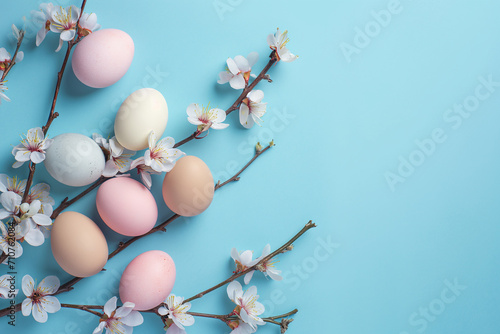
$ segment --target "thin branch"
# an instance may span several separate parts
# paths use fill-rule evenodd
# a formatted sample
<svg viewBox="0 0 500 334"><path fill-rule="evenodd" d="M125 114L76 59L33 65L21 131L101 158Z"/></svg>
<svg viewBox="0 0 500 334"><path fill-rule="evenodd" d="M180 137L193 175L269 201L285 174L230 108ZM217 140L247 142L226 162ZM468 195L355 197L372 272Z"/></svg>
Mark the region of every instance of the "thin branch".
<svg viewBox="0 0 500 334"><path fill-rule="evenodd" d="M275 51L273 51L270 56L270 59L268 63L259 74L252 82L251 84L245 87L240 95L232 105L224 112L228 115L239 107L244 98L246 98L249 92L253 90L253 89L261 80L266 79L266 75L274 63L276 63L277 59L275 55ZM174 149L196 138L196 132L186 138L180 141L174 145Z"/></svg>
<svg viewBox="0 0 500 334"><path fill-rule="evenodd" d="M24 38L25 32L24 30L21 30L20 33L19 39L18 39L16 48L13 56L11 59L10 63L5 69L0 79L0 82L3 82L8 74L12 68L16 63L15 61L19 51L21 45Z"/></svg>
<svg viewBox="0 0 500 334"><path fill-rule="evenodd" d="M74 203L85 196L85 195L89 193L107 180L108 178L102 176L90 186L80 193L68 201L68 197L64 198L60 205L55 209L54 210L51 216L52 219L55 219L61 212Z"/></svg>
<svg viewBox="0 0 500 334"><path fill-rule="evenodd" d="M264 258L254 265L241 272L234 274L230 277L222 282L208 289L189 298L184 300L184 303L197 299L202 297L208 293L213 291L229 283L251 271L257 270L258 266L272 258L277 255L287 250L290 245L307 231L312 228L317 226L310 220L297 234L282 246Z"/></svg>
<svg viewBox="0 0 500 334"><path fill-rule="evenodd" d="M274 146L274 143L270 143L268 146L261 150L256 152L253 158L239 171L233 176L229 179L222 183L220 183L220 181L216 184L215 189L216 190L222 187L231 182L234 182L240 180L239 175L245 171L258 157L273 146Z"/></svg>
<svg viewBox="0 0 500 334"><path fill-rule="evenodd" d="M83 305L65 304L61 304L61 307L68 308L77 309L82 310L100 317L104 316L102 315L104 314L96 311L91 310L94 309L103 309L103 306L97 305Z"/></svg>
<svg viewBox="0 0 500 334"><path fill-rule="evenodd" d="M42 128L44 135L46 135L48 130L54 119L58 117L60 113L54 112L63 76L71 51L73 47L77 43L76 38L79 36L76 33L75 39L68 42L67 50L60 70L57 75L57 80L52 103L48 119L46 123ZM30 169L22 200L22 203L26 202L33 180L33 178L35 171L35 166L34 163L32 168L30 164ZM78 19L76 27L77 27L86 4L87 0L83 0L81 8L80 16Z"/></svg>

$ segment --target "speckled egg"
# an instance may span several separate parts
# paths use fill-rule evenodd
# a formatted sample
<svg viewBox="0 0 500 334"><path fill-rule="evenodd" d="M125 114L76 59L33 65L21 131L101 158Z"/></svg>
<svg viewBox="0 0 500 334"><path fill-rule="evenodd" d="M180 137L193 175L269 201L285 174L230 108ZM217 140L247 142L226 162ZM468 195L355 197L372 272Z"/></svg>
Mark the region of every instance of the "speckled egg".
<svg viewBox="0 0 500 334"><path fill-rule="evenodd" d="M126 33L117 29L102 29L94 32L84 38L77 44L72 57L72 67L76 77L83 83L89 87L98 88L107 87L115 83L124 76L131 64L134 54L134 44L132 38Z"/></svg>
<svg viewBox="0 0 500 334"><path fill-rule="evenodd" d="M108 258L108 249L105 237L97 225L91 219L80 213L68 211L61 214L54 220L51 232L51 248L55 259L62 269L71 275L78 277L88 277L96 274L100 272L106 263Z"/></svg>
<svg viewBox="0 0 500 334"><path fill-rule="evenodd" d="M142 311L150 309L155 307L162 303L169 295L175 283L176 271L174 262L168 254L162 251L157 250L153 250L141 254L132 260L125 269L120 280L119 290L120 300L123 302L133 302L135 305L135 310Z"/></svg>
<svg viewBox="0 0 500 334"><path fill-rule="evenodd" d="M200 214L208 208L212 201L214 193L214 183L212 175L209 168L200 158L193 156L186 156L179 159L172 170L165 175L162 187L162 192L165 203L172 211L182 216L194 216Z"/></svg>
<svg viewBox="0 0 500 334"><path fill-rule="evenodd" d="M106 181L98 188L96 199L96 205L100 216L107 225L116 232L128 236L138 236L146 233L152 229L156 222L158 214L157 206L154 198L150 191L141 183L129 177L117 177Z"/></svg>
<svg viewBox="0 0 500 334"><path fill-rule="evenodd" d="M130 94L121 105L117 113L115 120L114 129L116 138L121 145L130 150L137 151L144 149L148 147L148 138L151 131L155 132L157 138L161 138L167 125L168 117L168 108L166 100L160 92L152 88L142 88Z"/></svg>
<svg viewBox="0 0 500 334"><path fill-rule="evenodd" d="M49 174L55 179L63 184L76 187L89 185L95 181L101 176L105 166L105 157L100 147L91 139L81 134L68 133L55 136L52 144L46 151L46 157L44 164Z"/></svg>

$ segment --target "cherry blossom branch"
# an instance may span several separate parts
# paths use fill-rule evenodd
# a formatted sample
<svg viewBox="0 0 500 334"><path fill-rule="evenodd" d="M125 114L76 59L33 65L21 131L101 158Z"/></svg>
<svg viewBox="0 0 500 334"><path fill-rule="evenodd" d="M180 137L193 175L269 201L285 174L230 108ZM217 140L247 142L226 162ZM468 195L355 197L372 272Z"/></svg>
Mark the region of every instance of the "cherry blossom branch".
<svg viewBox="0 0 500 334"><path fill-rule="evenodd" d="M101 176L100 178L87 188L83 191L71 199L69 201L68 197L64 198L60 205L55 209L54 210L51 216L51 219L55 219L61 212L89 193L107 180L108 178Z"/></svg>
<svg viewBox="0 0 500 334"><path fill-rule="evenodd" d="M230 277L222 282L208 289L189 298L184 300L184 303L197 299L202 297L208 293L213 291L229 283L251 271L258 270L258 266L272 258L278 254L286 252L295 240L296 240L311 228L316 227L316 224L312 223L310 220L298 233L282 246L262 259L258 262L252 266L243 271L234 274Z"/></svg>
<svg viewBox="0 0 500 334"><path fill-rule="evenodd" d="M276 145L272 141L268 146L263 149L259 150L257 150L253 158L239 171L229 179L222 183L221 184L219 180L215 186L215 190L219 189L227 184L232 182L239 181L240 177L238 176L245 171L258 157L273 146Z"/></svg>
<svg viewBox="0 0 500 334"><path fill-rule="evenodd" d="M232 105L224 112L228 115L233 111L237 109L243 100L254 87L263 79L265 79L269 81L266 77L267 72L269 71L273 64L277 62L277 59L275 55L275 51L272 51L270 55L270 59L268 63L259 74L252 82L251 84L245 87L240 95ZM198 133L197 131L192 134L186 138L180 141L173 146L176 148L196 138L199 139L206 137L197 137Z"/></svg>
<svg viewBox="0 0 500 334"><path fill-rule="evenodd" d="M138 240L149 235L159 231L166 231L166 226L167 226L181 216L175 214L169 218L165 221L159 225L155 227L147 233L143 235L131 238L125 242L120 242L116 249L108 255L108 260L112 258L132 244ZM215 190L219 189L223 186L229 183L228 181L233 180L231 182L239 180L238 176L254 162L257 158L274 145L274 143L270 144L265 148L255 153L254 156L237 174L221 184L219 180L215 186L214 185ZM60 286L60 288L53 294L56 295L70 291L74 289L74 285L84 278L75 277ZM0 318L9 314L11 308L0 309ZM13 310L18 313L21 309L21 303L14 305ZM76 197L71 200L75 201ZM66 201L67 204L70 201ZM83 194L80 198L84 196Z"/></svg>
<svg viewBox="0 0 500 334"><path fill-rule="evenodd" d="M23 30L21 30L19 35L19 39L18 39L16 48L13 56L10 62L10 63L5 69L0 79L0 82L3 82L10 71L11 69L16 63L15 61L21 45L24 38L25 31Z"/></svg>
<svg viewBox="0 0 500 334"><path fill-rule="evenodd" d="M91 310L94 309L103 309L103 306L97 305L83 305L65 304L61 304L61 307L65 308L69 308L82 310L90 313L95 315L102 318L103 314L96 311Z"/></svg>
<svg viewBox="0 0 500 334"><path fill-rule="evenodd" d="M58 117L60 113L54 112L62 80L71 51L74 45L78 42L77 38L79 34L76 34L75 39L68 42L67 50L60 70L57 75L57 81L54 93L54 95L48 119L46 123L42 128L44 135L46 135L48 130L52 123L54 119ZM36 165L31 163L30 164L30 170L22 199L22 203L26 202L33 180ZM84 10L87 0L83 0L81 7L80 18L79 16L76 25L77 28L82 14Z"/></svg>

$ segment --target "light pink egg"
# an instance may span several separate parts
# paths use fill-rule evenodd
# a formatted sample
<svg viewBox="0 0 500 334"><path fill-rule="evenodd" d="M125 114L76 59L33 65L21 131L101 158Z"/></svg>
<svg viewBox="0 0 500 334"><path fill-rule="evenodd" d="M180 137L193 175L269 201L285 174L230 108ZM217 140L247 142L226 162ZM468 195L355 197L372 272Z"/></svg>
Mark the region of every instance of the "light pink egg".
<svg viewBox="0 0 500 334"><path fill-rule="evenodd" d="M131 64L134 53L134 44L132 38L126 33L120 30L114 29L104 29L92 33L84 38L77 44L72 57L72 68L77 78L86 85L95 88L100 88L107 87L115 83L124 76Z"/></svg>
<svg viewBox="0 0 500 334"><path fill-rule="evenodd" d="M135 310L142 311L151 309L161 304L169 295L174 285L176 273L175 265L172 259L167 253L157 250L153 250L141 254L132 260L125 269L120 280L119 291L120 299L123 303L132 301L135 305Z"/></svg>
<svg viewBox="0 0 500 334"><path fill-rule="evenodd" d="M107 225L116 232L128 236L138 236L146 233L152 229L157 221L158 211L156 201L151 193L144 185L137 181L128 177L117 177L104 182L99 188L96 197L96 205L100 216Z"/></svg>

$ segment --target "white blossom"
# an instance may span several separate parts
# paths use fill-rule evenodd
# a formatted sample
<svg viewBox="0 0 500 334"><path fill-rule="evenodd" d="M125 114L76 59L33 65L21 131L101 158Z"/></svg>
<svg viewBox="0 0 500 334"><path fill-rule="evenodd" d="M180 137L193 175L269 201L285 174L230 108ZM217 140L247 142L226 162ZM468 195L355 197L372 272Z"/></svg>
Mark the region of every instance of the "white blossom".
<svg viewBox="0 0 500 334"><path fill-rule="evenodd" d="M257 289L255 286L251 286L247 291L243 292L241 284L237 281L233 281L228 285L227 290L228 297L237 305L234 312L239 315L242 321L250 325L253 329L257 329L257 325L263 325L266 323L259 317L265 310L265 306L256 300L260 297L257 294Z"/></svg>
<svg viewBox="0 0 500 334"><path fill-rule="evenodd" d="M243 272L244 271L255 264L257 262L256 261L252 259L253 252L249 250L243 251L245 252L240 253L235 249L237 248L232 248L231 252L231 256L236 264L236 268L235 273ZM248 284L253 276L254 270L252 270L245 275L244 280L245 284Z"/></svg>
<svg viewBox="0 0 500 334"><path fill-rule="evenodd" d="M247 97L243 99L239 109L240 122L244 127L248 129L252 127L256 123L260 125L261 121L261 117L266 113L267 103L262 103L262 99L264 98L264 93L260 90L253 90L248 93Z"/></svg>
<svg viewBox="0 0 500 334"><path fill-rule="evenodd" d="M45 323L48 318L48 313L54 313L60 310L61 306L59 301L56 297L52 296L59 289L60 281L56 276L48 276L41 281L35 290L35 283L33 279L30 275L25 275L22 280L22 289L27 298L22 303L22 314L25 316L29 316L32 312L34 319L38 322Z"/></svg>
<svg viewBox="0 0 500 334"><path fill-rule="evenodd" d="M92 333L97 334L101 333L106 328L106 334L131 334L133 331L133 327L141 325L143 322L143 317L138 311L134 311L135 304L130 302L125 302L122 307L117 308L117 297L115 296L108 300L104 306L104 316L99 320L99 324Z"/></svg>
<svg viewBox="0 0 500 334"><path fill-rule="evenodd" d="M192 102L187 108L188 121L192 124L198 126L197 129L199 133L206 131L210 128L217 129L223 129L229 126L229 124L222 123L226 118L226 114L224 110L217 108L209 108L209 105L205 108L201 108L198 104Z"/></svg>
<svg viewBox="0 0 500 334"><path fill-rule="evenodd" d="M186 313L191 307L191 303L183 303L184 298L170 294L165 301L166 307L162 306L158 309L158 313L163 316L167 315L172 322L167 330L167 334L171 334L173 332L178 332L179 329L184 331L184 326L189 326L193 325L195 321L193 316ZM171 327L174 326L174 328Z"/></svg>
<svg viewBox="0 0 500 334"><path fill-rule="evenodd" d="M144 185L149 189L151 188L152 184L151 174L159 174L161 173L154 170L149 166L146 166L144 161L145 161L144 157L140 157L132 162L131 165L131 170L133 169L137 169L137 173L139 174Z"/></svg>
<svg viewBox="0 0 500 334"><path fill-rule="evenodd" d="M298 57L290 52L285 45L290 41L287 35L288 31L281 32L278 27L276 34L269 34L267 40L268 44L271 49L276 51L276 56L278 61L291 62L297 59Z"/></svg>
<svg viewBox="0 0 500 334"><path fill-rule="evenodd" d="M258 52L252 52L246 58L240 55L236 56L234 59L228 58L226 62L227 64L226 70L219 73L219 79L217 82L220 84L224 84L228 82L233 89L241 89L245 88L248 83L249 79L251 75L251 69L253 65L257 62L258 58Z"/></svg>
<svg viewBox="0 0 500 334"><path fill-rule="evenodd" d="M178 149L174 149L173 147L175 143L174 139L172 137L168 137L164 138L157 142L157 138L153 130L151 132L148 139L149 149L145 152L144 157L144 164L151 167L154 171L159 172L167 172L171 170L174 166L177 159L184 155L184 153Z"/></svg>
<svg viewBox="0 0 500 334"><path fill-rule="evenodd" d="M37 127L29 130L25 138L21 140L21 143L13 148L12 153L17 161L13 165L14 168L17 168L23 165L25 161L30 161L37 164L45 160L45 150L51 146L53 139L46 138L41 128Z"/></svg>

